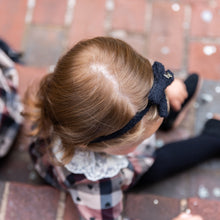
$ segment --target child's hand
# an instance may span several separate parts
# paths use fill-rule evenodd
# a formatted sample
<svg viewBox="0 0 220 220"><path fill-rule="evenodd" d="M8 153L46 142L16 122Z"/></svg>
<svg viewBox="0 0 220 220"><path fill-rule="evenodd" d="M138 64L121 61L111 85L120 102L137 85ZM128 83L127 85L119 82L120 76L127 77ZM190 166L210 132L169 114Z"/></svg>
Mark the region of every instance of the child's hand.
<svg viewBox="0 0 220 220"><path fill-rule="evenodd" d="M188 214L186 213L181 213L180 215L173 219L174 220L203 220L203 218L201 216Z"/></svg>
<svg viewBox="0 0 220 220"><path fill-rule="evenodd" d="M181 109L181 106L184 101L188 96L188 94L186 88L186 87L183 81L179 79L174 79L174 80L166 89L166 93L168 100L170 104L173 109L173 110L178 111Z"/></svg>

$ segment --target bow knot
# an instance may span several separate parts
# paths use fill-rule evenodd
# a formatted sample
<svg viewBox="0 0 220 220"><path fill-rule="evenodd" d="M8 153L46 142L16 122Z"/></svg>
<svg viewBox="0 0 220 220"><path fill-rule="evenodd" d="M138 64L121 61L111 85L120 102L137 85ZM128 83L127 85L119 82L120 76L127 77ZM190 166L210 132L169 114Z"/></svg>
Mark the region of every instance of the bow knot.
<svg viewBox="0 0 220 220"><path fill-rule="evenodd" d="M150 103L155 104L156 104L158 108L159 114L162 117L167 117L168 113L168 107L165 93L165 89L171 84L174 79L173 73L169 70L166 71L164 67L161 63L155 61L152 67L154 76L154 82L149 94L148 98Z"/></svg>

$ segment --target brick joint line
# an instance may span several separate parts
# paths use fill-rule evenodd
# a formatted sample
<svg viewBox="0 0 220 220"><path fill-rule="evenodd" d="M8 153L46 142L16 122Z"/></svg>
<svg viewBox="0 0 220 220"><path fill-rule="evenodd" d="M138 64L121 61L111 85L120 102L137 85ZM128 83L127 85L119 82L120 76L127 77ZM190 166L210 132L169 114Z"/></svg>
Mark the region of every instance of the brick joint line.
<svg viewBox="0 0 220 220"><path fill-rule="evenodd" d="M25 22L26 24L30 24L32 22L33 12L36 4L36 0L28 0L27 5L27 9L25 18Z"/></svg>
<svg viewBox="0 0 220 220"><path fill-rule="evenodd" d="M65 15L64 23L66 26L70 26L72 22L74 14L74 9L76 2L76 0L67 0L67 7Z"/></svg>
<svg viewBox="0 0 220 220"><path fill-rule="evenodd" d="M180 212L186 212L188 209L188 203L187 199L181 199L180 202Z"/></svg>
<svg viewBox="0 0 220 220"><path fill-rule="evenodd" d="M56 216L56 220L63 220L65 210L66 200L66 193L61 191L60 194L60 196L58 204L57 212Z"/></svg>
<svg viewBox="0 0 220 220"><path fill-rule="evenodd" d="M3 196L1 205L0 210L0 220L4 220L5 218L6 211L7 207L8 197L9 193L10 183L8 182L6 182L5 185Z"/></svg>

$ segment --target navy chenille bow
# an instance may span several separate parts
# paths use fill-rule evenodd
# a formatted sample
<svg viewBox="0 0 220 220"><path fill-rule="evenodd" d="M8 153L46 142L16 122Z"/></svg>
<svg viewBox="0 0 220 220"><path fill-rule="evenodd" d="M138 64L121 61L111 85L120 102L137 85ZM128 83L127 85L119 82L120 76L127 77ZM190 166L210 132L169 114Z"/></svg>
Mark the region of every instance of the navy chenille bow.
<svg viewBox="0 0 220 220"><path fill-rule="evenodd" d="M149 94L148 98L149 102L152 102L152 104L156 104L158 108L159 114L162 117L167 117L168 115L168 109L166 97L165 93L165 89L171 84L174 79L173 73L169 70L165 71L165 70L164 66L160 63L155 61L152 67L154 76L154 82Z"/></svg>

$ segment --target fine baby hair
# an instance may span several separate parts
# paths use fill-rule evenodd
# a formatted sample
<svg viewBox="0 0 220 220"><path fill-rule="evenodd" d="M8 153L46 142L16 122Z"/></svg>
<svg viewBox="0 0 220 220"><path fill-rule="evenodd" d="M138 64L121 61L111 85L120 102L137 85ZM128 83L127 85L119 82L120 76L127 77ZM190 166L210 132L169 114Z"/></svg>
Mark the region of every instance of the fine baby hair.
<svg viewBox="0 0 220 220"><path fill-rule="evenodd" d="M127 144L138 141L145 130L149 128L155 120L159 118L157 102L149 103L148 96L155 80L150 62L132 49L130 46L121 40L108 37L98 37L92 39L81 41L60 58L53 73L46 75L42 80L34 101L30 107L35 110L30 111L29 115L34 123L32 134L46 138L50 137L50 144L58 140L62 142L62 148L63 156L62 161L65 165L73 157L75 149L77 148L100 152L104 149L112 147L117 147L123 144ZM145 108L145 112L141 112L141 117L137 120L126 127L130 120ZM161 90L163 95L165 87L171 83L171 79L163 88L155 88ZM126 132L119 130L125 127ZM159 65L154 68L164 68ZM112 133L114 138L109 137Z"/></svg>

